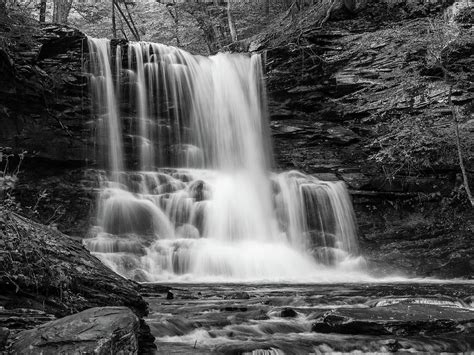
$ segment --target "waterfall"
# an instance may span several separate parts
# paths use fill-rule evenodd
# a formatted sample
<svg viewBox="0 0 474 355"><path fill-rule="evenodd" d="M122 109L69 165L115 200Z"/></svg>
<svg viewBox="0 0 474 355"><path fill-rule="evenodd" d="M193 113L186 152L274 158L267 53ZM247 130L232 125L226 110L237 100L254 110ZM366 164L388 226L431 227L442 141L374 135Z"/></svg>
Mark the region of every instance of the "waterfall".
<svg viewBox="0 0 474 355"><path fill-rule="evenodd" d="M296 171L271 173L272 157L261 59L259 55L223 54L208 57L194 56L176 48L154 43L132 42L114 48L108 40L89 38L91 90L97 129L97 153L105 168L98 204L97 226L91 231L91 237L84 240L86 247L118 274L140 281L249 281L258 280L353 281L364 277L361 268L365 260L358 255L355 220L349 196L343 182L327 182Z"/></svg>

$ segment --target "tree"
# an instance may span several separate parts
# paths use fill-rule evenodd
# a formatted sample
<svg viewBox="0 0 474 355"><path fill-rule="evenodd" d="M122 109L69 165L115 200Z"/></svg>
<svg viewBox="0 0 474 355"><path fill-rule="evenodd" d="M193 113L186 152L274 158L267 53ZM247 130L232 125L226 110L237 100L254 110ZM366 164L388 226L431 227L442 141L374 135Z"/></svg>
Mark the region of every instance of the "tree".
<svg viewBox="0 0 474 355"><path fill-rule="evenodd" d="M42 23L44 23L46 18L46 12L47 4L47 0L42 0L40 1L39 12L39 21Z"/></svg>
<svg viewBox="0 0 474 355"><path fill-rule="evenodd" d="M170 4L169 3L166 7L169 14L173 20L174 24L174 29L176 41L176 45L179 47L180 46L179 31L179 13L176 7L177 6L173 6Z"/></svg>
<svg viewBox="0 0 474 355"><path fill-rule="evenodd" d="M266 16L268 16L270 12L270 0L263 0L263 12L264 12Z"/></svg>
<svg viewBox="0 0 474 355"><path fill-rule="evenodd" d="M232 15L231 8L231 1L228 1L227 4L227 15L228 19L229 29L231 35L231 39L234 43L235 42L238 40L237 33L234 20Z"/></svg>
<svg viewBox="0 0 474 355"><path fill-rule="evenodd" d="M454 51L459 38L460 30L455 18L458 13L452 13L449 17L435 23L431 21L429 30L431 34L431 40L428 49L428 61L430 65L440 68L443 74L443 79L448 87L447 102L450 109L454 128L459 165L462 175L463 181L463 185L470 203L474 208L474 198L471 191L468 177L465 165L461 142L459 123L459 117L457 109L453 103L452 97L453 91L453 87L460 84L467 79L462 71L449 70L448 63L449 57ZM470 6L468 2L466 6Z"/></svg>
<svg viewBox="0 0 474 355"><path fill-rule="evenodd" d="M65 24L67 23L68 17L72 7L73 0L54 0L53 7L53 21L54 23Z"/></svg>

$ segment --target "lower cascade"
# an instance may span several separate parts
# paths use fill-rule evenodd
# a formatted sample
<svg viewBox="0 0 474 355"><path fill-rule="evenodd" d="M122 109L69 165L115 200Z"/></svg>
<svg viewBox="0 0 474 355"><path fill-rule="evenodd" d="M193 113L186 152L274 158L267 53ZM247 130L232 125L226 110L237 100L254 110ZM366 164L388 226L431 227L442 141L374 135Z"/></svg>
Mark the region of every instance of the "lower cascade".
<svg viewBox="0 0 474 355"><path fill-rule="evenodd" d="M173 47L148 42L134 42L118 45L105 39L89 38L89 71L95 120L91 122L97 133L95 156L104 166L98 203L97 223L84 243L89 250L114 271L128 278L143 282L165 281L184 282L290 281L319 282L357 281L369 278L364 272L364 259L359 255L355 220L349 195L343 182L326 182L297 171L271 173L272 159L261 59L259 55L221 54L210 57L195 56Z"/></svg>

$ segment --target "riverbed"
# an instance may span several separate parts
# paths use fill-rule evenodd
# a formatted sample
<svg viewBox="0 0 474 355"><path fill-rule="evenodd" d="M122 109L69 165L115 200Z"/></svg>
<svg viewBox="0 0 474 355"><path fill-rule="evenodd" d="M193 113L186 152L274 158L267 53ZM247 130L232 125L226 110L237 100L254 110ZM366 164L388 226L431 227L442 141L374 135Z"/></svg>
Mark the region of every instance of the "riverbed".
<svg viewBox="0 0 474 355"><path fill-rule="evenodd" d="M307 353L348 352L465 352L474 350L474 310L472 302L474 293L474 283L469 281L442 281L426 280L419 282L336 284L169 284L163 285L143 284L142 292L151 306L147 321L156 340L157 354L201 354L214 353L237 354L303 354Z"/></svg>

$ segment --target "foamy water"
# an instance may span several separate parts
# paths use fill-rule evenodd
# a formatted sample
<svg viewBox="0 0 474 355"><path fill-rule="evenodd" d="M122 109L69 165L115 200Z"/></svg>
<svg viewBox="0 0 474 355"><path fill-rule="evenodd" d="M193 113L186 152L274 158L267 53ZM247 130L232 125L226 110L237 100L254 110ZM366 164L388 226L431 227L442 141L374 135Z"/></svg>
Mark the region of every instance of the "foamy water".
<svg viewBox="0 0 474 355"><path fill-rule="evenodd" d="M175 48L147 42L130 42L128 46L112 48L109 41L89 38L91 82L97 129L97 158L102 159L106 172L102 180L102 191L98 199L97 225L91 232L91 238L84 240L85 245L107 265L121 275L140 281L213 281L217 280L244 281L303 281L332 282L372 280L365 272L365 261L359 254L356 225L350 198L343 182L326 182L296 171L270 173L272 158L262 69L260 56L221 54L208 58L195 56Z"/></svg>

